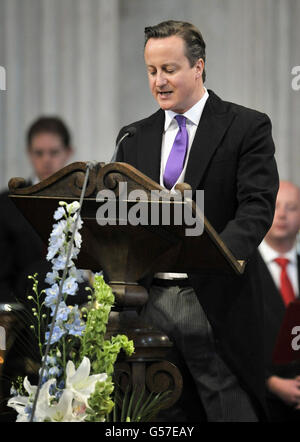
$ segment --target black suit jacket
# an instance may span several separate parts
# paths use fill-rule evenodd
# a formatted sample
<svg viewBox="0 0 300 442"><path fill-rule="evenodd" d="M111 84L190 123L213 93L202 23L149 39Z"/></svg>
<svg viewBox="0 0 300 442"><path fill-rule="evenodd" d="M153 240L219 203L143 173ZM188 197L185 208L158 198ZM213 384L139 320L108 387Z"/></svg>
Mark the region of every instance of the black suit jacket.
<svg viewBox="0 0 300 442"><path fill-rule="evenodd" d="M293 377L300 374L299 369L299 364L289 364L282 366L272 364L272 356L278 334L285 314L286 308L282 299L282 297L265 262L260 253L259 254L259 262L257 279L257 283L261 284L263 294L264 312L264 321L265 329L264 333L265 343L265 363L267 376L274 374L285 377ZM300 282L300 257L298 254L298 279Z"/></svg>
<svg viewBox="0 0 300 442"><path fill-rule="evenodd" d="M42 259L46 254L46 248L40 238L27 221L8 196L8 191L3 191L0 195L0 303L11 302L16 302L17 292L16 294L17 281L22 275L27 266Z"/></svg>
<svg viewBox="0 0 300 442"><path fill-rule="evenodd" d="M204 211L205 215L237 259L248 260L244 276L215 274L207 275L203 272L189 276L191 282L212 326L219 352L239 378L241 383L251 396L259 411L263 414L263 406L265 389L264 385L262 313L262 296L253 284L248 275L257 271L257 247L262 240L272 223L278 184L278 175L274 155L274 144L272 138L270 120L265 114L222 100L209 90L209 97L204 108L191 149L184 180L191 185L194 193L197 189L204 189ZM137 128L136 135L121 142L116 161L122 161L130 164L155 181L159 183L162 138L164 126L164 112L160 110L149 117L132 124ZM126 132L127 126L120 131L118 139Z"/></svg>

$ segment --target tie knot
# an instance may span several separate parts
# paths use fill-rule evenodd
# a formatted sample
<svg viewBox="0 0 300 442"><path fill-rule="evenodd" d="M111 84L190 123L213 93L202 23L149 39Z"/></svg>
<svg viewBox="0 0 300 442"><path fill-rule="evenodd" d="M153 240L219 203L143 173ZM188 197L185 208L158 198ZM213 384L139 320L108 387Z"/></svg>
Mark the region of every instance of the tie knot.
<svg viewBox="0 0 300 442"><path fill-rule="evenodd" d="M175 118L180 128L182 127L186 127L186 117L182 115L176 115Z"/></svg>
<svg viewBox="0 0 300 442"><path fill-rule="evenodd" d="M285 269L288 263L289 263L289 259L285 258L277 258L273 260L283 269Z"/></svg>

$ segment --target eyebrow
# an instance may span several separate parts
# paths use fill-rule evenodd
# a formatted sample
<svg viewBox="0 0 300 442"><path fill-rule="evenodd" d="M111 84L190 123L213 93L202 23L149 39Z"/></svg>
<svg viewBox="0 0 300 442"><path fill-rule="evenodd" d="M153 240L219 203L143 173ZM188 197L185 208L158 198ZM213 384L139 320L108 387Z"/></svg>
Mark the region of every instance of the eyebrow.
<svg viewBox="0 0 300 442"><path fill-rule="evenodd" d="M162 68L171 67L171 66L173 67L177 67L177 63L173 62L168 62L170 63L165 63L161 66ZM147 65L146 64L147 68L156 68L156 66L152 65Z"/></svg>

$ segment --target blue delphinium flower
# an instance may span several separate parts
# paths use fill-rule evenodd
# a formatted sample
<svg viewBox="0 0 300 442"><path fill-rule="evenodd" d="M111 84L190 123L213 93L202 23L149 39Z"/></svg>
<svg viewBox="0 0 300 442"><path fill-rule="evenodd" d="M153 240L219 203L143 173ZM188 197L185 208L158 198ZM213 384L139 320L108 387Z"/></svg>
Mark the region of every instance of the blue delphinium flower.
<svg viewBox="0 0 300 442"><path fill-rule="evenodd" d="M72 308L68 323L63 324L65 328L68 332L68 334L76 336L81 336L85 328L85 324L81 321L80 314L77 304L76 306Z"/></svg>
<svg viewBox="0 0 300 442"><path fill-rule="evenodd" d="M59 251L64 244L65 240L65 236L63 235L59 236L57 236L52 239L49 245L48 249L47 258L45 258L49 261L53 259L54 257Z"/></svg>
<svg viewBox="0 0 300 442"><path fill-rule="evenodd" d="M49 390L49 392L51 396L54 396L56 393L56 382L54 382L50 385Z"/></svg>
<svg viewBox="0 0 300 442"><path fill-rule="evenodd" d="M85 325L82 325L81 321L80 320L76 320L71 324L66 324L66 326L65 326L68 331L69 335L78 336L82 336L82 334L85 328Z"/></svg>
<svg viewBox="0 0 300 442"><path fill-rule="evenodd" d="M12 396L16 396L18 395L18 391L14 386L13 384L10 389L10 395Z"/></svg>
<svg viewBox="0 0 300 442"><path fill-rule="evenodd" d="M60 324L68 320L68 319L70 312L70 308L66 305L64 301L63 301L59 303L56 320L58 324Z"/></svg>
<svg viewBox="0 0 300 442"><path fill-rule="evenodd" d="M65 281L63 285L63 293L69 295L75 295L78 288L78 284L75 278L76 277L69 276Z"/></svg>
<svg viewBox="0 0 300 442"><path fill-rule="evenodd" d="M61 206L61 207L58 208L55 212L53 218L56 220L60 220L64 215L65 217L66 211L65 213L65 208Z"/></svg>
<svg viewBox="0 0 300 442"><path fill-rule="evenodd" d="M67 222L66 220L62 220L53 226L53 229L50 235L49 242L47 257L46 260L51 261L60 250L64 244L66 240L66 237L65 230L67 227Z"/></svg>
<svg viewBox="0 0 300 442"><path fill-rule="evenodd" d="M47 368L45 368L43 374L43 376L41 382L42 385L49 379L48 372ZM41 373L42 367L41 369L40 367L39 372L39 376Z"/></svg>
<svg viewBox="0 0 300 442"><path fill-rule="evenodd" d="M65 234L64 233L67 226L67 222L66 220L62 220L55 224L54 223L53 229L50 235L50 242L53 238L60 237Z"/></svg>
<svg viewBox="0 0 300 442"><path fill-rule="evenodd" d="M46 365L49 366L54 366L57 362L57 358L54 356L47 355L46 360ZM43 359L44 361L44 358Z"/></svg>
<svg viewBox="0 0 300 442"><path fill-rule="evenodd" d="M48 372L49 376L50 377L54 377L59 378L62 373L62 368L58 366L54 366L50 368Z"/></svg>
<svg viewBox="0 0 300 442"><path fill-rule="evenodd" d="M59 279L59 275L57 271L52 271L54 272L48 272L46 275L46 277L45 282L51 285L55 284Z"/></svg>
<svg viewBox="0 0 300 442"><path fill-rule="evenodd" d="M55 325L53 331L53 332L50 343L51 345L57 342L61 339L62 336L66 334L66 330L63 329L57 325ZM46 332L45 334L45 338L47 342L48 341L50 332Z"/></svg>
<svg viewBox="0 0 300 442"><path fill-rule="evenodd" d="M58 270L56 271L62 270L64 269L66 264L67 258L67 256L65 255L59 255L58 257L52 260L53 268L53 270Z"/></svg>
<svg viewBox="0 0 300 442"><path fill-rule="evenodd" d="M24 410L24 412L27 416L28 421L30 420L32 412L33 406L32 404L27 404ZM34 420L35 422L35 419Z"/></svg>
<svg viewBox="0 0 300 442"><path fill-rule="evenodd" d="M59 292L59 287L57 283L55 283L49 288L45 290L46 295L45 300L45 305L50 308L56 304L57 299Z"/></svg>

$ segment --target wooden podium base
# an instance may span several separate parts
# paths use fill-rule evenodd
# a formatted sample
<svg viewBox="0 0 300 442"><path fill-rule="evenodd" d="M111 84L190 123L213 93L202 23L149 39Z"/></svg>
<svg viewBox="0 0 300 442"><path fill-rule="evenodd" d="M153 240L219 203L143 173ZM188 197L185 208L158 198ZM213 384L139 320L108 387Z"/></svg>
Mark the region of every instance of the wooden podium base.
<svg viewBox="0 0 300 442"><path fill-rule="evenodd" d="M121 356L115 367L114 381L124 394L126 390L138 392L142 392L145 389L146 394L153 393L160 393L169 391L170 395L162 408L166 409L174 405L179 398L182 392L183 384L181 373L175 365L166 359L168 353L173 346L167 335L151 325L146 323L140 316L138 312L148 300L148 294L145 288L135 283L128 284L124 283L109 282L116 299L116 309L111 312L107 329L107 336L110 337L117 334L126 334L127 338L133 340L135 348L135 352L131 357Z"/></svg>

